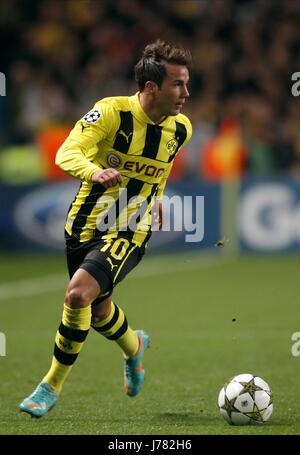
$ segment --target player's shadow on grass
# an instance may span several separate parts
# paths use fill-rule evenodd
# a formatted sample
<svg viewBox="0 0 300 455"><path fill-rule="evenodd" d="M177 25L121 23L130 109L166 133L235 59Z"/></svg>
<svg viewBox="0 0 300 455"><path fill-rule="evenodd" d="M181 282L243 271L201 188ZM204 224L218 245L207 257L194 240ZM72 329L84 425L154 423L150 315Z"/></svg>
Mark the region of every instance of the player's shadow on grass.
<svg viewBox="0 0 300 455"><path fill-rule="evenodd" d="M153 420L158 421L161 423L169 424L173 424L194 425L199 423L204 424L205 423L209 425L213 423L213 424L220 423L220 417L209 416L205 414L200 410L199 413L185 412L175 412L167 411L156 414ZM234 429L248 428L259 429L263 430L269 427L285 426L289 426L292 424L280 419L275 419L263 425L259 424L244 426L228 426L228 428Z"/></svg>
<svg viewBox="0 0 300 455"><path fill-rule="evenodd" d="M210 423L217 421L214 417L208 416L203 414L201 410L199 413L188 412L177 412L167 411L165 412L161 412L155 415L154 421L160 421L160 423L171 424L177 424L192 425L199 424L200 421Z"/></svg>

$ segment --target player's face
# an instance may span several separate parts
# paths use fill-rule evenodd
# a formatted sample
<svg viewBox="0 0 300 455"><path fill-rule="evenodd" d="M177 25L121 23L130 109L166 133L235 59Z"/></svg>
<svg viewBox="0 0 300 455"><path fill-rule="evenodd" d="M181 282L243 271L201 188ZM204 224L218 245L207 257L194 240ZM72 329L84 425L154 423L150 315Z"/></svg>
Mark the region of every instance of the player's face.
<svg viewBox="0 0 300 455"><path fill-rule="evenodd" d="M189 79L189 72L187 66L169 63L165 63L166 71L166 75L160 87L157 88L156 97L157 106L161 113L166 116L173 115L177 115L181 111L186 99L190 96L187 87Z"/></svg>

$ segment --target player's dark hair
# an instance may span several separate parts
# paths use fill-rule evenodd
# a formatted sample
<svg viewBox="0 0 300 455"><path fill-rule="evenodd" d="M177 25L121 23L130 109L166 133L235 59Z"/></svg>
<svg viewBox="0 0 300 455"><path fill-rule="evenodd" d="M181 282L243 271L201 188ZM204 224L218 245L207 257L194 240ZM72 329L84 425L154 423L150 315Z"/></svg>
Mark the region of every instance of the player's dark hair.
<svg viewBox="0 0 300 455"><path fill-rule="evenodd" d="M192 61L190 51L174 44L159 39L153 43L147 45L144 50L142 57L135 66L135 79L138 84L139 90L142 92L147 81L153 81L160 87L166 74L165 63L173 63L186 66L190 69Z"/></svg>

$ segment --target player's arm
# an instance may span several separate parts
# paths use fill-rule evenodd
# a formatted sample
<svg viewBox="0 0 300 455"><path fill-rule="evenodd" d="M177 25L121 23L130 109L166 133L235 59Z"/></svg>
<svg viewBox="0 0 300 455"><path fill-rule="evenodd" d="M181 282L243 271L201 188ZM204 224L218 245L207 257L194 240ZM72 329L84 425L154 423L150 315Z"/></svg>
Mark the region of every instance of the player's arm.
<svg viewBox="0 0 300 455"><path fill-rule="evenodd" d="M171 164L169 168L166 172L163 178L158 186L158 188L155 200L153 213L154 213L155 218L155 222L160 230L162 229L163 223L163 195L167 181L168 178L172 168Z"/></svg>
<svg viewBox="0 0 300 455"><path fill-rule="evenodd" d="M163 206L162 201L158 201L158 226L160 231L162 229L163 221Z"/></svg>
<svg viewBox="0 0 300 455"><path fill-rule="evenodd" d="M154 224L152 225L159 229L160 230L162 229L163 215L163 206L162 201L161 201L156 198L155 197L152 209L152 213Z"/></svg>
<svg viewBox="0 0 300 455"><path fill-rule="evenodd" d="M56 163L59 167L70 175L83 181L96 183L100 183L107 187L116 185L122 182L121 174L114 169L103 169L100 165L95 163L94 161L98 152L97 144L107 138L111 133L113 128L116 128L116 121L114 112L111 107L106 105L96 104L94 108L80 120L78 121L73 129L58 151L56 157Z"/></svg>
<svg viewBox="0 0 300 455"><path fill-rule="evenodd" d="M169 168L165 174L158 187L154 211L156 219L156 221L161 231L163 224L163 195L166 185L167 181L172 169L173 163L172 163ZM187 133L186 139L185 139L177 153L187 144L190 139L192 135L192 126L189 120L185 115L184 118L184 122L186 127Z"/></svg>

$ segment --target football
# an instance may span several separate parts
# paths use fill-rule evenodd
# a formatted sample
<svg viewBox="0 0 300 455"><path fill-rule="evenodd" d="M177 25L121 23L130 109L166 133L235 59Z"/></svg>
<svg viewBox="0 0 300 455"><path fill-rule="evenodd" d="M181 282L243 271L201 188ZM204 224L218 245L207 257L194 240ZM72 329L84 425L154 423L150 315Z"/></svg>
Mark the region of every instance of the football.
<svg viewBox="0 0 300 455"><path fill-rule="evenodd" d="M234 425L241 425L265 423L271 417L273 410L273 396L272 391L268 383L261 378L252 374L239 374L225 383L218 396L218 405L221 414L228 423Z"/></svg>

